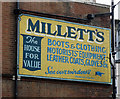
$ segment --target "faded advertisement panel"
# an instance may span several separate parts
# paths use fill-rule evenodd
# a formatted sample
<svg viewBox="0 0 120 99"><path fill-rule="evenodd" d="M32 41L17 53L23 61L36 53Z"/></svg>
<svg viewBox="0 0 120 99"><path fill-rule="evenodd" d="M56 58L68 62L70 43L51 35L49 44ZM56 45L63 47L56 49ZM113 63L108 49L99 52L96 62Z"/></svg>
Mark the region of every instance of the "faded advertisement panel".
<svg viewBox="0 0 120 99"><path fill-rule="evenodd" d="M44 78L54 79L65 80L79 81L90 82L100 83L111 84L111 67L109 62L110 44L110 34L110 29L92 26L60 20L36 16L24 14L19 16L19 21L18 48L18 63L19 69L18 74L21 76L33 77Z"/></svg>

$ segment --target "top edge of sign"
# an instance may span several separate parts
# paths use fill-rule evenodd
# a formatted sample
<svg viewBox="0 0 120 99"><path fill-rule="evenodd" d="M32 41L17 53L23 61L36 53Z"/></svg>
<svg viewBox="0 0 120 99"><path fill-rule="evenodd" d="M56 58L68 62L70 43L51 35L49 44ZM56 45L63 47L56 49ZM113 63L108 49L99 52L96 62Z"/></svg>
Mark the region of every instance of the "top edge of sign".
<svg viewBox="0 0 120 99"><path fill-rule="evenodd" d="M20 17L24 15L24 16L28 16L33 17L46 19L56 21L67 23L79 25L84 26L95 28L97 28L105 30L109 30L111 33L111 29L109 28L102 27L89 25L79 23L68 21L65 20L52 18L39 16L27 14L20 14L19 17Z"/></svg>

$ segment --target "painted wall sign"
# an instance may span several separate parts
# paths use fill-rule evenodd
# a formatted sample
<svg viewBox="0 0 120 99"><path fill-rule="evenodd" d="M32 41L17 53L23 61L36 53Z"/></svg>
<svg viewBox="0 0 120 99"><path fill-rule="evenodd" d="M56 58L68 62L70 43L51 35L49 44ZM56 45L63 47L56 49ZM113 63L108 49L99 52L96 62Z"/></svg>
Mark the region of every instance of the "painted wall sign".
<svg viewBox="0 0 120 99"><path fill-rule="evenodd" d="M22 76L35 77L42 78L59 79L66 80L79 81L90 82L103 83L110 84L111 82L111 69L108 57L109 57L110 49L110 29L86 25L60 20L54 19L35 16L31 15L23 14L19 16L19 23L18 44L18 64L19 68L18 75Z"/></svg>

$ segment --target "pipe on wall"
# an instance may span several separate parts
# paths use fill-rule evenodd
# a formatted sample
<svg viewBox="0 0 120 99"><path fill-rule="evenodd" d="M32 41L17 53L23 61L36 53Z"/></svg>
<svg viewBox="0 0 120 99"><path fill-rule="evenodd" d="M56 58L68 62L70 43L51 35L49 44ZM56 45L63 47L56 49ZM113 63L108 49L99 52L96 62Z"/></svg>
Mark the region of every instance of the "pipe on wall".
<svg viewBox="0 0 120 99"><path fill-rule="evenodd" d="M14 98L17 99L18 95L18 88L17 90L18 83L17 79L18 79L17 75L18 71L17 73L18 64L17 66L18 63L16 59L15 73L15 83L14 92L15 90L14 94ZM18 44L17 40L18 36L18 15L16 15L16 33L17 31L16 35L17 33L16 38L16 58L17 60L18 53L17 49L18 51L17 47L18 49ZM19 9L19 0L17 0L16 4L16 8Z"/></svg>

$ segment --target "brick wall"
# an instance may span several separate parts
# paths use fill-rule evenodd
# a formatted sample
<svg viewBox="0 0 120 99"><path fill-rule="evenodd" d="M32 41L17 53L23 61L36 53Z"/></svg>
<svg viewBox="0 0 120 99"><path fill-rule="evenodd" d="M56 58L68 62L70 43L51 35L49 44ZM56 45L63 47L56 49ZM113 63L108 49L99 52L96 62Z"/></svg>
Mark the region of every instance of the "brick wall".
<svg viewBox="0 0 120 99"><path fill-rule="evenodd" d="M70 2L55 2L55 3L53 2L49 3L51 2L47 2L31 3L33 4L26 2L22 3L21 1L20 6L20 8L23 9L31 11L35 11L40 12L52 14L63 15L73 17L82 18L86 18L86 15L89 14L104 13L109 12L109 9L104 7L97 6L86 4L81 3L77 2L76 3ZM109 17L98 17L100 18L96 18L90 23L88 23L86 24L93 25L101 27L105 27L107 28L111 26L109 25L110 23ZM36 5L41 5L39 6Z"/></svg>
<svg viewBox="0 0 120 99"><path fill-rule="evenodd" d="M16 3L2 3L2 28L3 26L2 31L2 41L3 39L2 43L3 57L2 55L3 60L2 63L3 61L2 65L3 63L2 70L3 74L12 74L10 75L14 74L14 70L16 62L16 25L15 16L13 12L14 8L16 7Z"/></svg>
<svg viewBox="0 0 120 99"><path fill-rule="evenodd" d="M2 75L1 77L2 71L2 3L0 1L0 99L2 96Z"/></svg>
<svg viewBox="0 0 120 99"><path fill-rule="evenodd" d="M44 79L26 78L22 77L20 81L18 81L18 97L107 97L111 96L112 88L112 86L110 85L98 84L90 83L78 82L66 81L52 80ZM13 97L14 95L14 86L15 88L14 82L11 77L15 74L15 68L17 59L16 58L16 20L13 11L16 7L16 3L6 2L2 4L2 29L2 45L2 52L3 50L2 59L2 73L3 77L2 86L2 93L3 97ZM100 13L109 12L108 8L91 5L79 3L65 2L36 2L38 3L30 2L21 2L20 5L20 9L21 9L40 12L45 13L61 15L68 16L72 17L83 18L89 13ZM96 18L90 23L87 24L92 25L109 28L110 21L109 17L105 17L103 18Z"/></svg>

